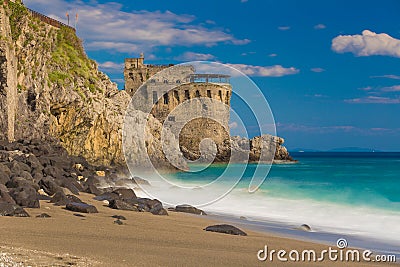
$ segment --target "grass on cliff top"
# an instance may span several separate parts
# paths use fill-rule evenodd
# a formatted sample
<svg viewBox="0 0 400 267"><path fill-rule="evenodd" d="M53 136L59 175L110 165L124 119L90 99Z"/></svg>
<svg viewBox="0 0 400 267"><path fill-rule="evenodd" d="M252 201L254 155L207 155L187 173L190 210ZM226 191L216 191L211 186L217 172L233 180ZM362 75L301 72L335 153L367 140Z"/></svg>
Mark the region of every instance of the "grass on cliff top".
<svg viewBox="0 0 400 267"><path fill-rule="evenodd" d="M9 1L8 5L10 10L9 20L11 29L12 38L15 42L18 39L22 32L22 29L21 24L22 24L24 20L22 19L27 16L28 16L28 12L25 6L19 1L13 2Z"/></svg>
<svg viewBox="0 0 400 267"><path fill-rule="evenodd" d="M52 53L52 59L56 68L63 71L54 71L49 74L49 79L52 83L56 83L60 85L65 85L68 81L68 80L72 82L76 76L80 77L84 79L84 86L90 90L93 94L97 89L95 84L98 79L93 67L93 63L86 55L83 48L81 40L76 35L74 31L67 27L63 27L57 31L57 35L55 48Z"/></svg>

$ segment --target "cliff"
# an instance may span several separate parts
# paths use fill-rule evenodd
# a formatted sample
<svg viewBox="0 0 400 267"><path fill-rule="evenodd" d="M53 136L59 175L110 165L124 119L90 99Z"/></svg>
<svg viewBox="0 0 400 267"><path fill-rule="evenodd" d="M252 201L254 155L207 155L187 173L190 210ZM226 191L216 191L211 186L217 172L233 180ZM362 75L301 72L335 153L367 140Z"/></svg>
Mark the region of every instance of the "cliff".
<svg viewBox="0 0 400 267"><path fill-rule="evenodd" d="M23 5L11 2L7 5L0 4L0 27L1 31L0 46L0 110L0 139L6 139L10 140L57 137L71 155L83 156L92 163L99 165L124 164L124 158L122 152L122 125L126 108L130 100L129 95L124 91L119 91L106 75L98 70L96 62L87 58L80 40L76 35L73 29L63 26L59 28L50 25L33 16ZM149 117L148 130L150 134L146 135L146 148L138 146L135 161L139 163L146 149L159 165L167 165L162 153L159 132L161 125L155 118ZM143 123L147 122L147 115L140 111L136 111L133 115L142 118ZM170 141L175 143L178 148L176 139Z"/></svg>

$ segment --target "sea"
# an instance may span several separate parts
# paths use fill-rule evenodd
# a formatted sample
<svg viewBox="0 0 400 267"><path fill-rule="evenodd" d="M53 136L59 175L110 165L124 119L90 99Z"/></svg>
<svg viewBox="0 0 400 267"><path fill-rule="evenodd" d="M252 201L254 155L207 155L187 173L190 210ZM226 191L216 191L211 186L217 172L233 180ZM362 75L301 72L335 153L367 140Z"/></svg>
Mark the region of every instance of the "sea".
<svg viewBox="0 0 400 267"><path fill-rule="evenodd" d="M270 170L265 180L257 191L253 193L249 193L249 183L255 174L256 164L246 164L244 173L228 172L232 179L238 179L238 175L243 176L233 189L221 199L201 208L217 220L231 222L251 229L272 232L282 235L303 240L317 241L321 243L332 244L339 238L345 238L351 247L363 248L381 252L393 253L399 257L400 253L400 153L362 152L305 152L290 154L299 162L295 164L280 164L269 166ZM180 172L169 175L169 179L182 186L196 186L200 187L217 179L226 170L226 165L212 165L199 172ZM312 232L306 232L296 229L304 224L310 225ZM233 168L243 169L242 164L236 164ZM190 204L190 193L186 196L186 202ZM200 166L191 166L194 170Z"/></svg>

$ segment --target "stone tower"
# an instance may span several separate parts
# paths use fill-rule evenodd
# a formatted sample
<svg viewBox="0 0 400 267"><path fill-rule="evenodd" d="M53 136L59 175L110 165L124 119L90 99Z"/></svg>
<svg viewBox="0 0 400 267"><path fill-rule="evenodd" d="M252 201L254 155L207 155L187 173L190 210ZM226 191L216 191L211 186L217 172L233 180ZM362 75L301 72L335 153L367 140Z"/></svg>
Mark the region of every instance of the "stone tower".
<svg viewBox="0 0 400 267"><path fill-rule="evenodd" d="M232 90L228 75L216 74L198 74L192 65L165 66L145 65L142 54L140 58L125 59L125 89L129 94L134 95L133 104L135 108L150 113L173 132L179 140L180 147L185 157L194 160L198 159L200 155L199 145L204 138L212 139L216 145L217 151L217 161L222 161L230 156L226 148L227 144L230 140L228 123L229 125L230 102ZM146 85L140 86L147 81Z"/></svg>

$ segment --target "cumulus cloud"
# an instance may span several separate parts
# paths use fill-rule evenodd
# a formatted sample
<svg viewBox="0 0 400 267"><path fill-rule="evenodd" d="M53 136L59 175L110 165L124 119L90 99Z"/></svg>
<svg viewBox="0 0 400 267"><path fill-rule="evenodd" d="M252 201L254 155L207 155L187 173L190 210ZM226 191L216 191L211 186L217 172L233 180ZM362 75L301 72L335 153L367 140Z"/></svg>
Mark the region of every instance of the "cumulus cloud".
<svg viewBox="0 0 400 267"><path fill-rule="evenodd" d="M122 9L122 5L114 2L108 2L100 3L96 1L85 2L78 0L66 1L68 0L24 0L25 4L29 7L61 21L66 22L65 11L67 11L71 14L79 14L79 20L77 24L78 34L84 38L86 48L94 50L108 50L122 52L138 53L143 51L147 52L154 49L157 46L191 46L198 45L211 46L221 43L229 43L237 45L242 45L251 42L247 39L238 39L231 34L224 31L217 27L211 26L205 27L203 23L198 23L195 16L184 14L178 14L168 11L163 12L159 11L137 11L127 12Z"/></svg>
<svg viewBox="0 0 400 267"><path fill-rule="evenodd" d="M326 25L322 24L318 24L314 26L314 29L318 30L323 29L327 28L326 27Z"/></svg>
<svg viewBox="0 0 400 267"><path fill-rule="evenodd" d="M318 73L323 72L326 70L322 68L311 68L311 71L314 72Z"/></svg>
<svg viewBox="0 0 400 267"><path fill-rule="evenodd" d="M396 39L385 33L376 33L368 30L364 30L361 35L340 35L336 37L332 40L332 50L338 53L350 52L357 56L363 56L380 55L385 56L400 57L400 40Z"/></svg>
<svg viewBox="0 0 400 267"><path fill-rule="evenodd" d="M101 70L113 72L122 73L122 72L124 68L124 64L122 63L117 63L109 61L101 63L98 63L98 65Z"/></svg>
<svg viewBox="0 0 400 267"><path fill-rule="evenodd" d="M283 76L296 74L300 71L294 67L292 67L286 68L280 65L268 66L258 66L242 64L227 64L230 66L238 70L247 75L254 77L279 77Z"/></svg>
<svg viewBox="0 0 400 267"><path fill-rule="evenodd" d="M267 56L271 57L275 57L279 56L275 53L272 53Z"/></svg>
<svg viewBox="0 0 400 267"><path fill-rule="evenodd" d="M198 53L192 52L186 52L181 55L175 58L176 60L185 61L206 61L210 60L215 59L215 56L211 54Z"/></svg>

